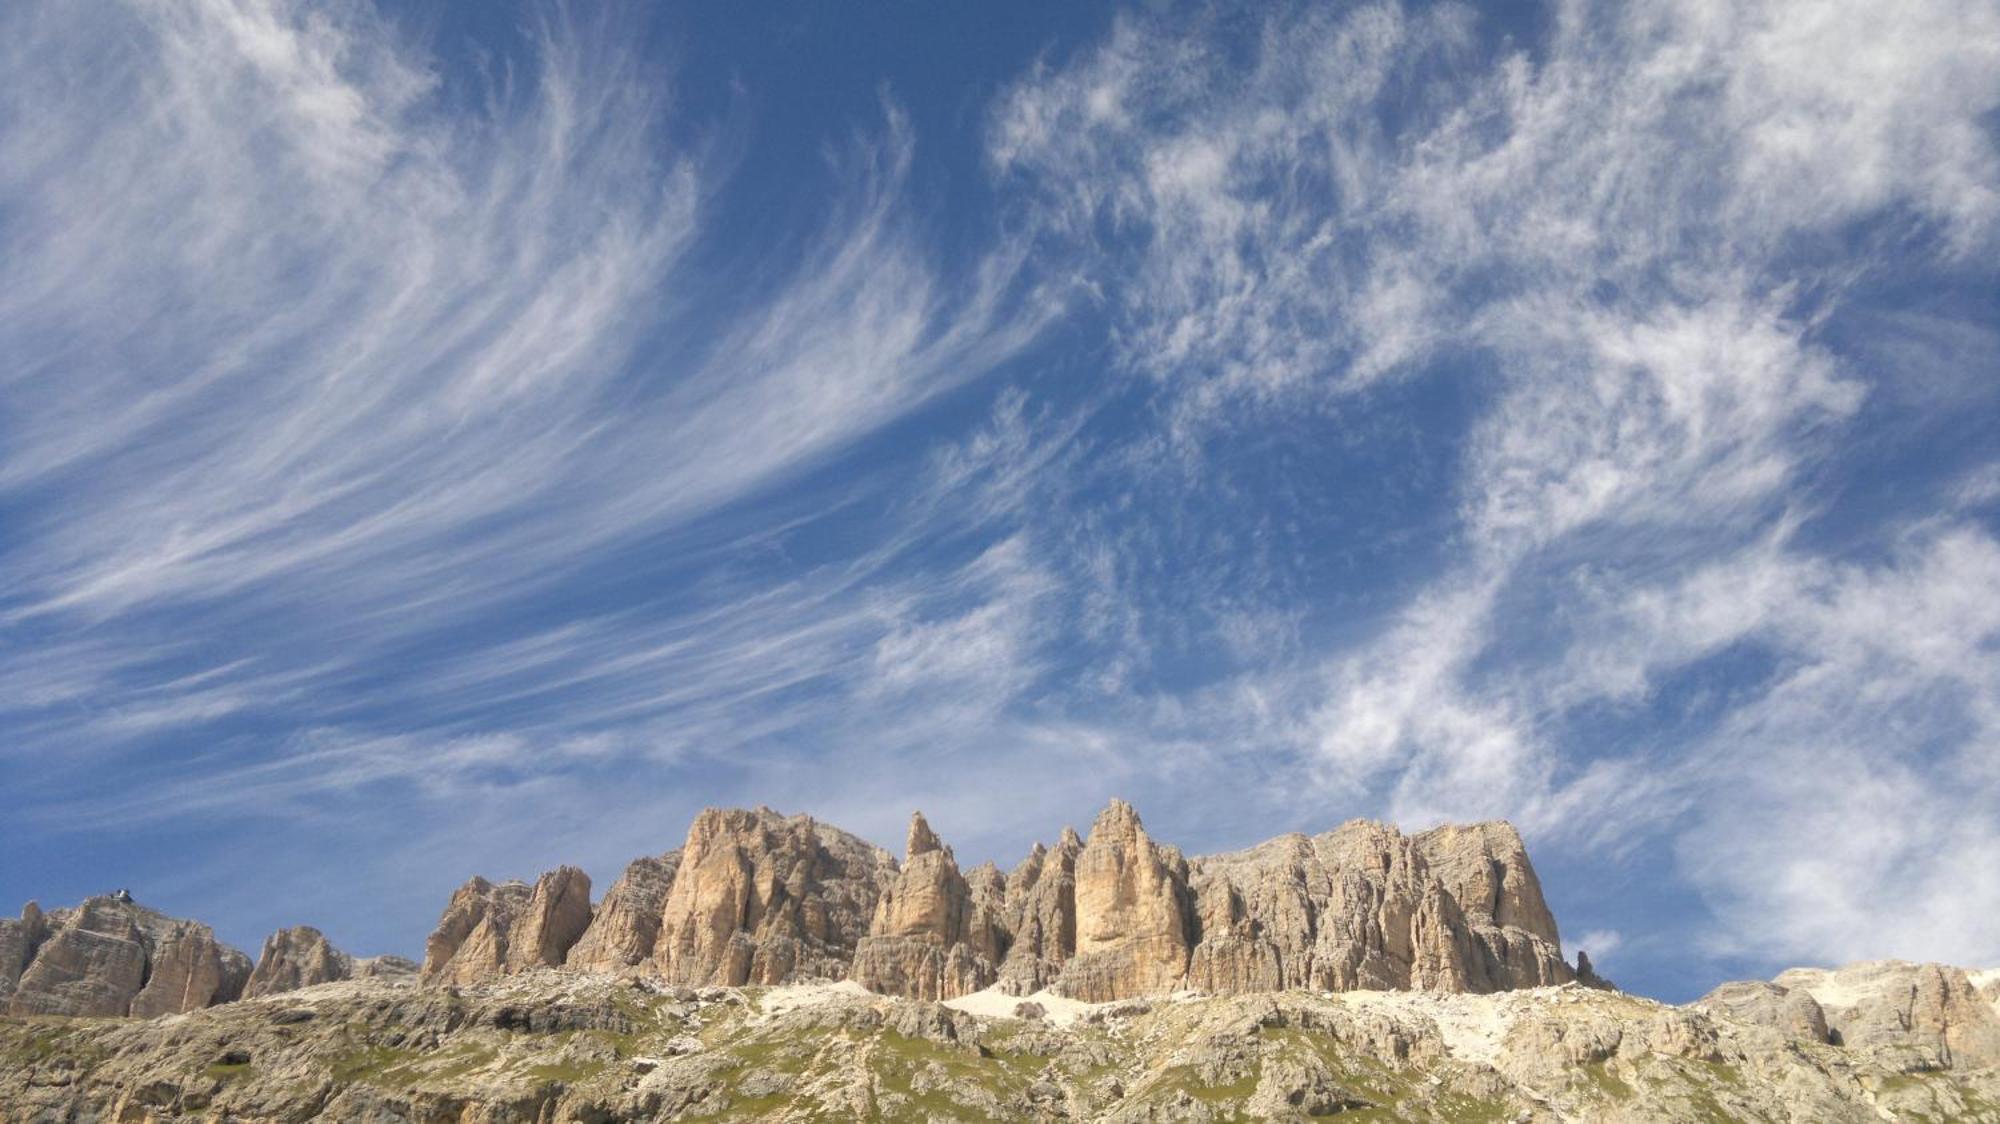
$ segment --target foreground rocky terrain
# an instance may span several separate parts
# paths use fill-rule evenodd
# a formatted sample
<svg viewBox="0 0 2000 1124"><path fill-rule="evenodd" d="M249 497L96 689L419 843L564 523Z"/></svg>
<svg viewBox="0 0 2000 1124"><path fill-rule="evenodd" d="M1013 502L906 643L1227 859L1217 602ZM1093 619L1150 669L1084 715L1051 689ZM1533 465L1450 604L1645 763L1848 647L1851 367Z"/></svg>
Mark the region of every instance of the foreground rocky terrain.
<svg viewBox="0 0 2000 1124"><path fill-rule="evenodd" d="M464 987L423 987L407 979L352 980L150 1020L10 1019L0 1024L0 1117L10 1121L311 1121L993 1120L1202 1121L1223 1120L1682 1121L2000 1120L2000 1068L1949 1043L1957 1024L1943 1022L1887 1034L1893 1011L1853 1015L1884 1032L1866 1045L1832 1045L1808 991L1755 987L1773 1002L1707 1000L1683 1009L1577 984L1489 994L1294 991L1226 996L1178 995L1090 1004L1045 993L1026 1000L991 990L945 1003L870 994L854 983L699 989L541 968ZM1909 981L1937 966L1869 965L1830 987ZM1787 1029L1797 1011L1807 1033Z"/></svg>
<svg viewBox="0 0 2000 1124"><path fill-rule="evenodd" d="M1191 858L1151 839L1132 808L1114 800L1083 837L1068 829L1004 874L990 863L967 872L919 814L911 822L902 860L828 825L763 809L703 812L679 849L635 861L599 901L584 871L564 866L530 883L471 879L450 897L419 966L394 957L354 958L307 926L272 933L255 964L196 922L167 918L121 893L0 923L0 1121L614 1122L676 1119L1139 1120L1989 1120L2000 1122L2000 974L1888 961L1726 984L1682 1009L1618 993L1579 958L1570 965L1519 836L1505 823L1444 827L1412 836L1359 820L1317 836L1290 834L1240 852Z"/></svg>

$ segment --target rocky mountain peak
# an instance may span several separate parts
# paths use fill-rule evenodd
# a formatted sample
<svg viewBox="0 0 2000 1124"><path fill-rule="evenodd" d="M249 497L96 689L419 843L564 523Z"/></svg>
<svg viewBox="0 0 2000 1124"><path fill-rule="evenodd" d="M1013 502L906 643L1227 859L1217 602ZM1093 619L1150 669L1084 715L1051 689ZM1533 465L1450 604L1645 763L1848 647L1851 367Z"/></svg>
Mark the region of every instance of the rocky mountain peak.
<svg viewBox="0 0 2000 1124"><path fill-rule="evenodd" d="M920 855L940 850L942 846L938 838L920 811L912 813L906 840L906 861L913 859Z"/></svg>

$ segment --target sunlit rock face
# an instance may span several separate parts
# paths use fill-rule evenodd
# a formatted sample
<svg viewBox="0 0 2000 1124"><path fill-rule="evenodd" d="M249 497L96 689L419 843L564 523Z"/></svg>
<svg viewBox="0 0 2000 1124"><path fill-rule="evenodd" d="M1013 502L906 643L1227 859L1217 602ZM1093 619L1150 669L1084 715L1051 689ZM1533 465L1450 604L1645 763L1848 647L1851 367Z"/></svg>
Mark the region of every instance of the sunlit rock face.
<svg viewBox="0 0 2000 1124"><path fill-rule="evenodd" d="M1488 992L1574 980L1520 836L1506 823L1447 826L1409 837L1384 824L1354 821L1318 836L1287 835L1239 852L1192 858L1152 838L1132 805L1114 799L1094 821L1087 839L1065 827L1052 848L1039 844L1006 876L987 863L967 874L921 813L911 819L901 863L854 836L804 817L757 810L706 810L697 817L679 850L635 861L593 909L584 873L569 867L543 876L534 887L474 879L454 894L431 938L423 978L433 983L466 983L543 967L652 976L683 985L772 984L813 979L852 979L873 991L921 999L950 999L992 987L1021 996L1044 990L1091 1002L1186 990L1233 993L1290 989Z"/></svg>
<svg viewBox="0 0 2000 1124"><path fill-rule="evenodd" d="M690 828L664 909L653 960L657 973L673 983L735 985L845 976L882 895L897 872L891 856L851 835L801 816L787 818L762 808L752 811L707 809Z"/></svg>
<svg viewBox="0 0 2000 1124"><path fill-rule="evenodd" d="M45 915L31 903L20 919L0 926L0 979L7 979L7 1012L21 1015L152 1016L186 1012L239 998L252 968L245 954L217 942L208 925L168 917L133 902L127 893L97 896L72 909L57 909Z"/></svg>
<svg viewBox="0 0 2000 1124"><path fill-rule="evenodd" d="M950 850L943 846L920 813L913 816L908 835L904 865L879 902L868 935L858 946L850 977L874 991L922 999L951 999L983 989L995 981L1004 940L999 919L991 913L994 895L990 868L980 873L985 892L975 893L972 883L962 875Z"/></svg>
<svg viewBox="0 0 2000 1124"><path fill-rule="evenodd" d="M667 897L680 864L681 853L677 850L662 856L635 859L607 892L581 938L570 950L563 963L573 970L589 972L626 972L647 964L653 957Z"/></svg>

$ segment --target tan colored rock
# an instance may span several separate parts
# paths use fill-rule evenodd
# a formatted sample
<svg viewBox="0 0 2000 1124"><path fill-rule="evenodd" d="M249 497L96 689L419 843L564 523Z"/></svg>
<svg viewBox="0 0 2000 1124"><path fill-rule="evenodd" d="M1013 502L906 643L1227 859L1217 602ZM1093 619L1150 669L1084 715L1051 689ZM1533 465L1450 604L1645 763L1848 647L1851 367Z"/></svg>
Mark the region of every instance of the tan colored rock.
<svg viewBox="0 0 2000 1124"><path fill-rule="evenodd" d="M297 990L306 987L353 978L356 974L354 959L333 946L319 930L308 925L274 931L266 940L257 964L244 991L244 998L254 998Z"/></svg>
<svg viewBox="0 0 2000 1124"><path fill-rule="evenodd" d="M1792 968L1772 981L1781 988L1809 993L1822 1009L1831 1039L1846 1047L1919 1046L1936 1048L1952 1066L2000 1065L2000 1014L1973 984L1963 969L1940 964L1884 960L1853 963L1838 969Z"/></svg>
<svg viewBox="0 0 2000 1124"><path fill-rule="evenodd" d="M858 944L850 977L873 991L931 1000L955 998L987 987L996 978L1000 949L999 923L975 899L970 883L961 875L951 851L943 846L919 812L910 822L906 863L880 899L868 935ZM993 887L987 878L987 896L990 901Z"/></svg>
<svg viewBox="0 0 2000 1124"><path fill-rule="evenodd" d="M653 962L660 975L678 984L770 984L795 979L842 979L848 974L856 945L865 936L879 899L897 872L890 855L846 833L801 816L786 818L762 807L754 811L707 809L692 824L663 913Z"/></svg>
<svg viewBox="0 0 2000 1124"><path fill-rule="evenodd" d="M28 958L6 1006L9 1013L93 1016L154 1015L184 1012L237 998L250 971L249 961L243 954L217 942L208 926L171 918L137 904L124 892L93 897L74 909L58 909L45 916L31 908L16 925ZM35 931L41 936L31 944L25 938Z"/></svg>
<svg viewBox="0 0 2000 1124"><path fill-rule="evenodd" d="M10 1001L9 1013L94 1016L125 1015L144 983L148 950L132 906L107 896L91 898L77 908L52 915L55 926L24 972Z"/></svg>
<svg viewBox="0 0 2000 1124"><path fill-rule="evenodd" d="M12 994L37 949L48 935L48 928L39 906L31 900L24 907L19 919L0 918L0 1010L4 1010L6 1002Z"/></svg>
<svg viewBox="0 0 2000 1124"><path fill-rule="evenodd" d="M583 937L570 950L564 965L574 970L594 972L622 972L648 963L653 957L666 899L680 864L681 852L675 851L663 856L636 859L606 894Z"/></svg>
<svg viewBox="0 0 2000 1124"><path fill-rule="evenodd" d="M534 891L523 882L511 881L496 885L476 876L454 892L436 928L427 941L422 976L425 983L464 984L505 974L507 934L515 918L524 910Z"/></svg>
<svg viewBox="0 0 2000 1124"><path fill-rule="evenodd" d="M574 866L563 866L540 877L522 914L510 927L504 952L505 969L511 974L533 967L556 967L562 965L569 950L583 934L592 920L591 883L587 874Z"/></svg>
<svg viewBox="0 0 2000 1124"><path fill-rule="evenodd" d="M1414 840L1430 869L1459 906L1472 937L1478 958L1466 966L1467 990L1487 991L1565 983L1575 978L1575 972L1561 959L1559 934L1518 831L1503 820L1469 825L1448 825L1418 834Z"/></svg>
<svg viewBox="0 0 2000 1124"><path fill-rule="evenodd" d="M1054 850L1037 843L1026 858L1007 876L1004 894L1004 927L1012 940L1001 966L1000 985L1007 993L1026 996L1052 985L1076 947L1075 865L1083 843L1072 829L1065 828Z"/></svg>
<svg viewBox="0 0 2000 1124"><path fill-rule="evenodd" d="M1055 990L1077 999L1100 1001L1174 990L1185 978L1193 946L1185 866L1177 852L1152 842L1133 807L1121 800L1114 800L1097 818L1075 864L1076 948L1055 982Z"/></svg>
<svg viewBox="0 0 2000 1124"><path fill-rule="evenodd" d="M1465 825L1446 825L1417 834L1413 841L1433 873L1457 901L1468 920L1476 924L1520 928L1552 944L1560 944L1556 924L1545 902L1521 837L1511 824L1501 820Z"/></svg>
<svg viewBox="0 0 2000 1124"><path fill-rule="evenodd" d="M250 960L240 952L217 943L209 927L195 922L179 922L150 951L147 981L130 1003L129 1015L143 1018L187 1012L239 999L251 973Z"/></svg>
<svg viewBox="0 0 2000 1124"><path fill-rule="evenodd" d="M1822 1043L1830 1042L1829 1028L1822 1007L1807 990L1787 988L1766 981L1734 981L1717 986L1690 1006L1743 1023L1770 1028L1787 1038Z"/></svg>
<svg viewBox="0 0 2000 1124"><path fill-rule="evenodd" d="M420 965L405 957L394 955L381 955L372 957L354 959L353 979L399 980L417 977L420 972Z"/></svg>
<svg viewBox="0 0 2000 1124"><path fill-rule="evenodd" d="M1552 938L1495 920L1496 916L1534 920L1542 895L1511 828L1490 824L1413 839L1384 824L1356 820L1317 837L1289 834L1244 851L1196 858L1189 864L1198 938L1189 963L1188 986L1218 992L1280 989L1489 991L1567 981L1572 975ZM1476 916L1468 916L1455 894L1471 893L1482 903ZM1434 870L1427 852L1439 855L1442 874Z"/></svg>

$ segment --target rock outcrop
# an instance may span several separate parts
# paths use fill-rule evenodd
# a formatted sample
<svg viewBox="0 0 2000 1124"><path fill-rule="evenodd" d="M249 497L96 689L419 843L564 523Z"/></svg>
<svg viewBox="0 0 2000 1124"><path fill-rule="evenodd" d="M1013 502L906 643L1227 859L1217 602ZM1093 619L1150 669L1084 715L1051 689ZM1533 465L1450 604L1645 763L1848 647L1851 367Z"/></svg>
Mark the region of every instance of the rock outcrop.
<svg viewBox="0 0 2000 1124"><path fill-rule="evenodd" d="M266 939L258 962L243 992L243 998L255 998L285 993L317 985L353 979L375 979L392 980L416 976L419 965L403 957L389 955L358 959L336 948L318 929L306 925L277 931Z"/></svg>
<svg viewBox="0 0 2000 1124"><path fill-rule="evenodd" d="M6 995L9 1014L109 1016L134 1015L144 1017L185 1012L238 998L250 972L250 960L238 951L218 943L207 925L170 918L132 902L128 893L93 897L74 909L58 909L44 916L32 905L0 932L0 969L17 959L21 966Z"/></svg>
<svg viewBox="0 0 2000 1124"><path fill-rule="evenodd" d="M46 921L37 903L30 901L25 905L19 918L0 918L0 1010L4 1010L7 1000L11 997L40 944L46 939L48 928Z"/></svg>
<svg viewBox="0 0 2000 1124"><path fill-rule="evenodd" d="M1188 866L1176 850L1155 844L1146 833L1135 810L1123 800L1115 800L1097 817L1074 865L1075 944L1054 984L1057 991L1089 1002L1171 991L1183 985L1194 940L1187 890Z"/></svg>
<svg viewBox="0 0 2000 1124"><path fill-rule="evenodd" d="M1829 1039L1846 1047L1915 1046L1937 1050L1944 1064L1960 1066L2000 1065L2000 1013L1961 968L1938 964L1884 960L1855 963L1838 969L1795 968L1778 975L1772 983L1783 990L1809 994L1823 1011Z"/></svg>
<svg viewBox="0 0 2000 1124"><path fill-rule="evenodd" d="M591 881L583 871L573 866L564 866L540 876L522 914L509 930L504 963L509 974L535 967L557 967L563 964L570 949L583 935L592 921Z"/></svg>
<svg viewBox="0 0 2000 1124"><path fill-rule="evenodd" d="M1885 1120L1992 1121L2000 1104L2000 1068L1943 1064L1934 1051L1895 1045L1842 1047L1787 1035L1701 1007L1677 1009L1635 996L1573 986L1472 995L1428 992L1288 992L1083 1004L1060 997L1028 1003L984 993L944 1004L868 994L850 986L800 987L753 998L729 989L637 987L623 978L539 971L482 981L452 993L372 982L335 985L275 1001L229 1004L160 1021L0 1019L0 1119L30 1121L232 1120L367 1124L389 1121L584 1121L625 1124L687 1119L1088 1121L1118 1124L1317 1120L1583 1122L1776 1121L1875 1124Z"/></svg>
<svg viewBox="0 0 2000 1124"><path fill-rule="evenodd" d="M1519 835L1505 822L1443 827L1409 837L1386 825L1356 820L1319 836L1287 835L1243 851L1191 859L1151 838L1132 806L1115 799L1094 821L1087 841L1066 827L1053 849L1039 845L1005 877L989 863L968 874L920 814L912 818L902 864L864 841L803 816L784 817L768 809L703 811L678 851L633 862L594 911L583 871L563 867L530 886L473 879L454 894L427 946L423 979L459 985L542 967L648 976L691 987L850 978L879 993L946 1000L992 986L1022 997L1046 989L1084 1001L1114 1000L1184 989L1231 993L1303 988L1486 992L1568 982L1579 976L1561 957L1558 933Z"/></svg>
<svg viewBox="0 0 2000 1124"><path fill-rule="evenodd" d="M874 992L931 1000L957 998L993 984L1004 949L1004 938L998 917L992 914L994 870L982 873L985 892L977 897L948 848L944 848L919 812L910 822L904 866L880 898L868 934L857 946L850 977Z"/></svg>
<svg viewBox="0 0 2000 1124"><path fill-rule="evenodd" d="M245 954L216 942L210 927L194 921L177 922L150 950L146 981L132 1001L128 1013L136 1018L181 1013L239 999L253 970Z"/></svg>
<svg viewBox="0 0 2000 1124"><path fill-rule="evenodd" d="M1720 985L1692 1004L1696 1008L1752 1025L1768 1028L1785 1037L1823 1043L1832 1041L1823 1009L1807 990L1789 988L1765 981L1735 981Z"/></svg>
<svg viewBox="0 0 2000 1124"><path fill-rule="evenodd" d="M1036 843L1026 858L1008 874L1004 884L1001 910L1011 942L1001 968L1001 986L1015 995L1031 994L1053 984L1076 945L1075 875L1077 858L1084 844L1072 829L1066 827L1053 850Z"/></svg>
<svg viewBox="0 0 2000 1124"><path fill-rule="evenodd" d="M884 891L897 872L888 853L806 816L783 817L763 807L753 811L707 809L691 825L666 902L652 962L658 973L671 982L685 985L778 983L793 979L844 978Z"/></svg>
<svg viewBox="0 0 2000 1124"><path fill-rule="evenodd" d="M679 850L657 857L646 857L633 861L601 901L589 926L565 959L565 965L574 970L592 972L625 972L649 963L654 954L665 904L681 860Z"/></svg>
<svg viewBox="0 0 2000 1124"><path fill-rule="evenodd" d="M306 926L278 930L266 939L260 957L243 994L247 999L297 990L306 987L353 978L355 974L355 959L333 946L319 929Z"/></svg>
<svg viewBox="0 0 2000 1124"><path fill-rule="evenodd" d="M425 983L465 983L506 974L506 935L534 893L524 882L510 881L496 885L476 875L453 893L435 930L427 939L421 975Z"/></svg>

